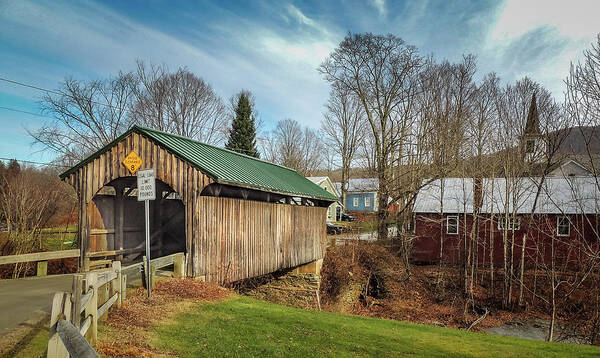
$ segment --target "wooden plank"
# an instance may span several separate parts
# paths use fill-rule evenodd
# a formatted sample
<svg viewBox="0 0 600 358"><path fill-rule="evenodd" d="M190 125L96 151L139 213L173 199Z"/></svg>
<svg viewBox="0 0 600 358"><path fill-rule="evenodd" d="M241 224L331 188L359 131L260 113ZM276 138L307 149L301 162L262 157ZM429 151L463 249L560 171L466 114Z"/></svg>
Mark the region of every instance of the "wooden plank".
<svg viewBox="0 0 600 358"><path fill-rule="evenodd" d="M117 278L117 274L114 270L110 269L110 271L102 272L98 273L97 278L97 287L100 287Z"/></svg>
<svg viewBox="0 0 600 358"><path fill-rule="evenodd" d="M90 315L91 316L87 316L81 325L80 332L80 333L83 337L86 334L92 323L92 316Z"/></svg>
<svg viewBox="0 0 600 358"><path fill-rule="evenodd" d="M175 257L176 253L171 255L165 256L154 259L151 259L151 267L157 268L157 269L165 267L173 264L175 259Z"/></svg>
<svg viewBox="0 0 600 358"><path fill-rule="evenodd" d="M79 257L81 252L77 249L72 250L68 250L56 251L33 253L28 254L14 255L0 256L0 264L11 264L25 262L31 262L52 260L57 259Z"/></svg>
<svg viewBox="0 0 600 358"><path fill-rule="evenodd" d="M87 257L91 258L104 257L108 257L120 255L125 254L136 253L145 251L145 248L128 248L130 249L114 250L104 251L94 252L88 253Z"/></svg>
<svg viewBox="0 0 600 358"><path fill-rule="evenodd" d="M81 298L79 302L79 308L78 308L80 312L78 313L80 314L85 310L90 300L94 294L94 288L90 288L86 293L80 296Z"/></svg>
<svg viewBox="0 0 600 358"><path fill-rule="evenodd" d="M71 320L72 324L76 327L80 327L81 315L86 303L89 298L84 300L83 293L83 281L84 277L80 274L75 274L77 275L73 275L71 299L72 301L72 313Z"/></svg>
<svg viewBox="0 0 600 358"><path fill-rule="evenodd" d="M101 319L104 315L109 309L117 300L119 295L117 294L119 293L116 293L106 301L102 306L98 308L97 312L98 316L97 317Z"/></svg>
<svg viewBox="0 0 600 358"><path fill-rule="evenodd" d="M36 274L38 277L45 276L47 276L47 272L48 262L46 261L38 261L37 263L37 267Z"/></svg>
<svg viewBox="0 0 600 358"><path fill-rule="evenodd" d="M90 328L87 333L88 342L92 345L96 344L97 338L97 331L98 311L97 307L98 301L98 289L96 277L96 272L91 272L86 274L84 285L86 291L92 289L93 294L85 306L84 314L86 317L91 316L92 320Z"/></svg>
<svg viewBox="0 0 600 358"><path fill-rule="evenodd" d="M139 273L141 269L142 265L141 261L140 263L133 264L122 268L121 272L129 276L134 276L134 275Z"/></svg>
<svg viewBox="0 0 600 358"><path fill-rule="evenodd" d="M50 323L50 330L47 353L47 358L59 358L68 357L68 353L57 332L56 329L57 322L64 317L65 308L65 303L70 301L66 292L58 292L53 296Z"/></svg>

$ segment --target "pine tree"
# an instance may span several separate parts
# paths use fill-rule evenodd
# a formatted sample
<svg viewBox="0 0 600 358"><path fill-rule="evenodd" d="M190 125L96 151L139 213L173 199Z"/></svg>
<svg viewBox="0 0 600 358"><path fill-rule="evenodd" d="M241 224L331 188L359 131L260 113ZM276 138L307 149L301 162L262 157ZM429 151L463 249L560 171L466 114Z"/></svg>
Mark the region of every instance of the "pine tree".
<svg viewBox="0 0 600 358"><path fill-rule="evenodd" d="M254 157L258 158L259 154L256 148L256 137L255 120L249 92L241 91L237 97L237 104L235 110L235 117L233 120L229 139L226 145L227 149Z"/></svg>

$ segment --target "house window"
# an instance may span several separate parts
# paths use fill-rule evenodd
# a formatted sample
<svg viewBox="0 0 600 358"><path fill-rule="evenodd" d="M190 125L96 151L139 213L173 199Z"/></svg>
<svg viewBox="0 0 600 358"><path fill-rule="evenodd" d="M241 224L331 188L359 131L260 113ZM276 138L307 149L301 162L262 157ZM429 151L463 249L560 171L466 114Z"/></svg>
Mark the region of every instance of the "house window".
<svg viewBox="0 0 600 358"><path fill-rule="evenodd" d="M520 230L520 217L509 217L508 220L508 226L507 230L512 231L516 231ZM501 230L505 230L506 222L505 216L500 216L498 219L498 229Z"/></svg>
<svg viewBox="0 0 600 358"><path fill-rule="evenodd" d="M564 216L557 218L557 232L558 236L570 236L570 221L568 217Z"/></svg>
<svg viewBox="0 0 600 358"><path fill-rule="evenodd" d="M353 205L354 207L358 207L359 203L359 199L358 197L354 197L353 200Z"/></svg>
<svg viewBox="0 0 600 358"><path fill-rule="evenodd" d="M370 199L372 198L368 197L365 197L364 199L364 203L365 207L370 207L371 205L371 201Z"/></svg>
<svg viewBox="0 0 600 358"><path fill-rule="evenodd" d="M531 139L530 139L526 141L526 153L534 153L535 151L535 140Z"/></svg>
<svg viewBox="0 0 600 358"><path fill-rule="evenodd" d="M459 221L458 216L448 216L447 218L446 229L447 229L446 233L449 234L458 234Z"/></svg>

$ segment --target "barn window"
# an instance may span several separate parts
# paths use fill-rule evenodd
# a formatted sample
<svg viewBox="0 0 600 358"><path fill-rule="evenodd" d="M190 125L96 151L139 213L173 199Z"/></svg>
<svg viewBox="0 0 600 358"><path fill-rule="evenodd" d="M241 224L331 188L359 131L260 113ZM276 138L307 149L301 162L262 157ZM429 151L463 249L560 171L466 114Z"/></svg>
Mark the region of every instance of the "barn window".
<svg viewBox="0 0 600 358"><path fill-rule="evenodd" d="M448 216L447 219L446 227L447 231L446 230L447 234L458 234L459 221L458 216Z"/></svg>
<svg viewBox="0 0 600 358"><path fill-rule="evenodd" d="M557 218L557 230L558 236L569 236L570 234L570 221L568 217L564 216Z"/></svg>
<svg viewBox="0 0 600 358"><path fill-rule="evenodd" d="M371 206L370 197L365 197L364 199L364 203L365 207L369 207Z"/></svg>
<svg viewBox="0 0 600 358"><path fill-rule="evenodd" d="M508 220L508 226L507 230L512 231L516 231L520 230L520 226L521 222L520 217L509 217ZM506 222L507 224L505 216L500 216L498 219L498 229L501 230L505 230Z"/></svg>
<svg viewBox="0 0 600 358"><path fill-rule="evenodd" d="M359 202L359 198L358 197L354 197L353 200L353 205L354 207L358 207Z"/></svg>

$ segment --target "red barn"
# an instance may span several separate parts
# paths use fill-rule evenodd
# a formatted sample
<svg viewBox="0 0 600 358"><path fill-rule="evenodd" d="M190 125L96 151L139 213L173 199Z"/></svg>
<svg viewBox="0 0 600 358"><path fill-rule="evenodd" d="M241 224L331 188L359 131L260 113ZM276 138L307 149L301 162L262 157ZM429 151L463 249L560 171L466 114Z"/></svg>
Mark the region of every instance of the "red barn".
<svg viewBox="0 0 600 358"><path fill-rule="evenodd" d="M432 263L442 261L453 264L464 262L467 240L475 240L474 256L480 264L487 265L492 259L495 266L502 265L504 256L504 243L507 242L507 255L512 254L517 265L521 262L522 248L525 241L525 265L549 264L554 249L556 263L575 265L587 255L596 251L600 236L600 218L597 214L600 206L600 191L594 177L544 178L524 178L485 178L476 186L471 178L448 178L432 182L419 192L414 206L415 222L414 261Z"/></svg>

